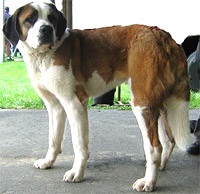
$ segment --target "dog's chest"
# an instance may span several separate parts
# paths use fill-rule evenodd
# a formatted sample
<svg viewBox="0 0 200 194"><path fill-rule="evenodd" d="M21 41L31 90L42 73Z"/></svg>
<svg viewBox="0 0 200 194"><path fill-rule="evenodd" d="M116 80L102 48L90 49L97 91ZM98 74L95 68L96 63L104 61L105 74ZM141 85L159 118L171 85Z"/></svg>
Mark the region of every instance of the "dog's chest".
<svg viewBox="0 0 200 194"><path fill-rule="evenodd" d="M25 59L26 64L29 75L32 80L32 76L34 80L38 80L39 82L39 80L35 78L41 78L43 74L45 74L51 65L52 63L52 61L50 57L49 58L45 56L35 56L31 57L27 58L29 59Z"/></svg>
<svg viewBox="0 0 200 194"><path fill-rule="evenodd" d="M47 55L39 55L35 56L25 55L24 58L26 65L29 76L31 80L31 82L33 86L44 85L44 84L48 78L50 69L51 69L53 62L52 57L51 57Z"/></svg>
<svg viewBox="0 0 200 194"><path fill-rule="evenodd" d="M64 66L61 66L55 65L55 62L52 56L39 56L32 58L28 58L25 60L29 76L31 80L31 82L33 86L37 91L41 89L44 89L56 95L61 93L65 96L66 91L71 92L74 90L76 81L75 80L71 69L66 70Z"/></svg>

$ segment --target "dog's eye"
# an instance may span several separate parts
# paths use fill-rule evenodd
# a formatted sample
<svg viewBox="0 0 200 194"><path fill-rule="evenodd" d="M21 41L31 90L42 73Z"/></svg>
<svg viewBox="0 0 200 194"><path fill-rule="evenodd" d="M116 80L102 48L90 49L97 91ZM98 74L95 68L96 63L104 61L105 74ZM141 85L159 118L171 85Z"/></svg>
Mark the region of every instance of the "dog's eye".
<svg viewBox="0 0 200 194"><path fill-rule="evenodd" d="M37 11L33 12L28 18L26 18L25 22L27 22L31 24L34 24L37 20L38 16L38 12Z"/></svg>

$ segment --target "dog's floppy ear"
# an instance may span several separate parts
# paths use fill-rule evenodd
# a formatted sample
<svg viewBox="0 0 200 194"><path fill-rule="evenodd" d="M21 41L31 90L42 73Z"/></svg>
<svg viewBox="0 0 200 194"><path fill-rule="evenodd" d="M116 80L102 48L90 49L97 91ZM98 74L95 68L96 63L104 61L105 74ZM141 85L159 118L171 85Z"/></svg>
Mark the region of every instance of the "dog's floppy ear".
<svg viewBox="0 0 200 194"><path fill-rule="evenodd" d="M57 26L57 30L56 34L58 38L59 41L64 33L67 26L67 22L63 14L61 13L63 12L58 11L58 14L59 18Z"/></svg>
<svg viewBox="0 0 200 194"><path fill-rule="evenodd" d="M19 39L19 32L20 34L19 30L18 21L18 16L21 11L21 9L18 9L13 15L9 17L6 23L4 24L3 28L3 32L6 38L10 41L13 46L14 46L18 43Z"/></svg>
<svg viewBox="0 0 200 194"><path fill-rule="evenodd" d="M62 12L59 11L54 4L49 4L49 5L53 11L55 11L58 17L57 20L56 31L56 35L58 39L59 40L60 40L64 33L67 26L67 22Z"/></svg>

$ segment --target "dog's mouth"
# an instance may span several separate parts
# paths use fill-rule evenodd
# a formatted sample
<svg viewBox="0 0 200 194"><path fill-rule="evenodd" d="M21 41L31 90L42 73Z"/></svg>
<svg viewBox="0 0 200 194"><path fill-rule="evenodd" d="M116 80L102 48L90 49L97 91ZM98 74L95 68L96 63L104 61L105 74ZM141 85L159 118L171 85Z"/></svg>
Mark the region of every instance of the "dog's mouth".
<svg viewBox="0 0 200 194"><path fill-rule="evenodd" d="M49 49L50 49L54 46L54 42L53 38L51 39L47 38L49 39L41 39L43 40L39 39L39 47L41 47L45 48L45 47Z"/></svg>
<svg viewBox="0 0 200 194"><path fill-rule="evenodd" d="M53 46L50 44L43 44L39 46L40 51L42 48L43 51L47 50L51 50Z"/></svg>

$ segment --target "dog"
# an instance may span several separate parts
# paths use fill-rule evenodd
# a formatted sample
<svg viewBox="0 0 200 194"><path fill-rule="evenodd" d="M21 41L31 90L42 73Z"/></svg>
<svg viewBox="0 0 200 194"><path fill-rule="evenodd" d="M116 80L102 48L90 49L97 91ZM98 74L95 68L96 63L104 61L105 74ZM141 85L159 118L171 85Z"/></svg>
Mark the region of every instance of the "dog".
<svg viewBox="0 0 200 194"><path fill-rule="evenodd" d="M49 147L45 158L35 161L34 166L39 169L48 169L53 165L61 149L66 118L68 118L72 135L72 139L75 157L72 169L65 173L63 180L67 182L80 182L83 178L88 158L88 141L89 137L88 130L88 123L87 106L88 98L98 96L126 81L130 84L131 98L131 103L132 109L142 133L145 154L147 163L144 177L136 181L133 185L133 189L139 191L153 191L156 185L158 172L159 168L164 169L172 151L175 143L180 149L185 149L189 133L189 118L188 114L189 90L189 83L187 71L187 62L183 49L172 38L170 34L156 27L136 24L128 26L120 26L106 27L97 29L79 30L74 30L68 29L66 20L62 13L56 9L55 5L50 3L35 3L34 2L25 5L17 10L8 20L4 26L3 31L6 37L13 45L17 44L23 56L33 86L45 103L49 117Z"/></svg>

